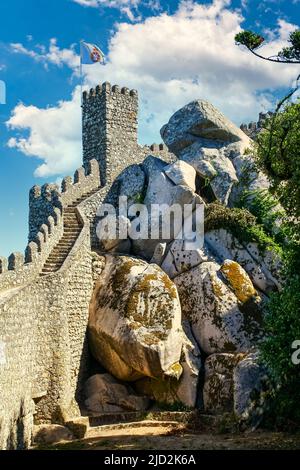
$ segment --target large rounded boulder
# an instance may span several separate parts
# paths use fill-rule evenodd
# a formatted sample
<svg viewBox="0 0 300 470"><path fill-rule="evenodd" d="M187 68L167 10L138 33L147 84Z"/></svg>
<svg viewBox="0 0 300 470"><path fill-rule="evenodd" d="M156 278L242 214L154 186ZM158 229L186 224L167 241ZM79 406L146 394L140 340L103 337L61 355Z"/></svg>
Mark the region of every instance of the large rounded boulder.
<svg viewBox="0 0 300 470"><path fill-rule="evenodd" d="M95 358L116 378L126 381L134 381L144 376L153 377L173 376L178 378L178 361L180 360L184 335L181 325L181 307L176 287L166 274L155 264L150 265L145 261L125 256L108 256L106 258L106 265L101 275L96 282L90 306L89 323L88 327L90 348Z"/></svg>

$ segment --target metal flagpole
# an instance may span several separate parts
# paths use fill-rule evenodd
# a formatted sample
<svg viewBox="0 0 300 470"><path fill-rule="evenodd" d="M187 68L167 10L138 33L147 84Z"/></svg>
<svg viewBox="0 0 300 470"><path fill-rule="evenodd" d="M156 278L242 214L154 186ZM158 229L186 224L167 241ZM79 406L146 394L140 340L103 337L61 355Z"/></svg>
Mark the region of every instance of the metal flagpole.
<svg viewBox="0 0 300 470"><path fill-rule="evenodd" d="M81 109L83 106L83 77L82 60L82 46L83 40L81 40L80 43L80 73L81 91Z"/></svg>

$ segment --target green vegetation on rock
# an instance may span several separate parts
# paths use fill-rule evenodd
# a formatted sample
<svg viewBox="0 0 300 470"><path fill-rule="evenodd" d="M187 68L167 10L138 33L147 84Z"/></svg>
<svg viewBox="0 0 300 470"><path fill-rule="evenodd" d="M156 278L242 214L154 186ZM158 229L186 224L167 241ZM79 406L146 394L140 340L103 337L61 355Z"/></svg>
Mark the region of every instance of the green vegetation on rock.
<svg viewBox="0 0 300 470"><path fill-rule="evenodd" d="M240 242L246 242L244 243L252 242L257 243L261 250L273 249L275 251L281 253L281 248L274 240L274 239L265 232L263 225L257 223L257 218L250 211L244 208L228 208L219 203L212 203L207 206L205 217L205 233L211 230L224 229L232 233Z"/></svg>

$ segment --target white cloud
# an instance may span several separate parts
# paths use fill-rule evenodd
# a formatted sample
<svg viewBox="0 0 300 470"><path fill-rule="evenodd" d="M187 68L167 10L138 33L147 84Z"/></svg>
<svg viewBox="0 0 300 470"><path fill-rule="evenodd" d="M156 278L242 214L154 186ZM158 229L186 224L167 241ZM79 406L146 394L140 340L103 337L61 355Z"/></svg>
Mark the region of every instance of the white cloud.
<svg viewBox="0 0 300 470"><path fill-rule="evenodd" d="M65 48L61 49L57 46L57 39L55 38L50 39L48 50L44 45L36 45L35 49L29 49L25 47L22 43L11 43L10 45L12 52L29 56L37 62L41 62L46 66L49 64L53 64L60 67L65 65L76 71L78 71L80 63L80 59L79 55L77 55L73 44L69 49Z"/></svg>
<svg viewBox="0 0 300 470"><path fill-rule="evenodd" d="M141 17L133 12L136 11L138 6L141 2L141 0L72 0L76 3L86 7L91 7L95 8L100 7L105 7L118 9L129 18L130 21L139 21Z"/></svg>
<svg viewBox="0 0 300 470"><path fill-rule="evenodd" d="M190 1L182 2L176 13L172 15L165 13L150 17L136 24L120 23L110 41L106 66L97 65L85 66L86 86L90 87L106 80L120 85L138 89L140 98L140 134L142 143L160 142L159 129L168 120L172 113L188 102L197 98L206 99L210 101L237 124L255 119L261 110L268 110L272 105L273 98L271 91L291 84L296 72L294 66L273 64L261 60L235 45L234 35L241 30L242 17L241 13L230 9L230 0L215 0L211 5L205 5ZM80 119L79 92L78 88L71 101L61 103L57 108L41 109L21 105L14 110L14 114L9 123L17 129L30 129L30 138L16 138L10 141L10 147L16 147L28 155L38 156L46 162L35 173L40 176L58 174L73 170L81 162L78 154L80 147ZM269 55L274 54L286 44L289 32L296 27L280 19L276 34L268 45L261 47L261 53ZM76 162L70 157L76 154Z"/></svg>
<svg viewBox="0 0 300 470"><path fill-rule="evenodd" d="M82 165L81 158L81 144L80 139L81 131L80 106L80 87L77 87L74 92L71 101L61 101L57 107L42 109L32 106L27 106L20 104L15 108L7 124L10 129L21 131L30 129L29 137L14 137L9 140L8 146L12 148L16 148L29 157L37 157L44 162L35 170L35 176L41 177L45 177L56 174L65 174Z"/></svg>

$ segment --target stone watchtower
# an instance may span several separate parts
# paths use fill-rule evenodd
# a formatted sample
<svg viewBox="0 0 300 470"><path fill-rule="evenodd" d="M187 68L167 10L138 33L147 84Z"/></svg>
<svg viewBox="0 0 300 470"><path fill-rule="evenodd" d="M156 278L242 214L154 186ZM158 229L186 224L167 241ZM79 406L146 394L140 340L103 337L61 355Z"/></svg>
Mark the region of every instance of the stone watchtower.
<svg viewBox="0 0 300 470"><path fill-rule="evenodd" d="M86 168L90 160L95 159L99 162L102 185L112 182L124 168L130 164L142 162L146 152L137 144L138 114L138 96L137 91L126 88L121 88L116 85L112 86L107 82L87 92L83 92L82 115L83 149L83 163Z"/></svg>

